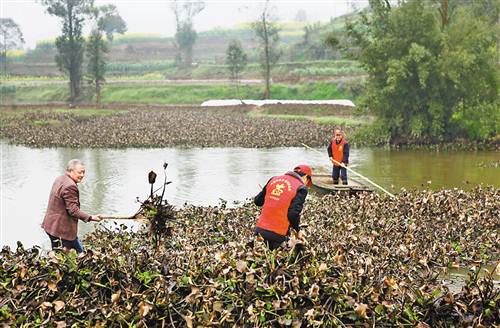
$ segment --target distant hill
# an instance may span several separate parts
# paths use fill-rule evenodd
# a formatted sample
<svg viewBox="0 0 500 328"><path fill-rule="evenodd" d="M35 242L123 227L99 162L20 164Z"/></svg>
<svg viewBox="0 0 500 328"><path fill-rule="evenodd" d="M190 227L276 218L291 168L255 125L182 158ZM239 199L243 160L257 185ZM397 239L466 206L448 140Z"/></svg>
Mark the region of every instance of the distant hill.
<svg viewBox="0 0 500 328"><path fill-rule="evenodd" d="M176 51L173 37L165 37L158 34L136 34L130 33L117 36L110 46L108 73L112 75L130 75L160 72L169 76L169 71L175 70L174 61ZM339 54L326 47L323 41L324 35L330 31L343 29L346 15L325 23L306 23L294 22L280 23L280 38L283 50L282 62L292 62L310 60L321 60L338 58ZM258 45L253 32L249 23L229 28L220 28L199 32L194 49L194 64L223 65L225 61L225 53L229 42L233 39L238 39L247 53L251 62L256 62L258 54ZM61 75L56 66L54 59L56 52L53 39L38 42L36 48L23 53L18 52L9 58L8 73L12 75L53 76Z"/></svg>

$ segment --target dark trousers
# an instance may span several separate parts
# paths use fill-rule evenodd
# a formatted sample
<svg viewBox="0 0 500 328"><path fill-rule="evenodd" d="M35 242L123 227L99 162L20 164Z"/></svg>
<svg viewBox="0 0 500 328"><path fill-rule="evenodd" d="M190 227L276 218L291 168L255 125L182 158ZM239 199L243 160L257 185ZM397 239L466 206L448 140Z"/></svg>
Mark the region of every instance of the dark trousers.
<svg viewBox="0 0 500 328"><path fill-rule="evenodd" d="M51 245L52 249L56 248L60 248L63 247L69 249L74 249L79 253L83 252L83 247L78 238L74 240L67 240L57 237L51 235L47 233L51 241Z"/></svg>
<svg viewBox="0 0 500 328"><path fill-rule="evenodd" d="M343 182L342 183L343 185L347 185L347 170L345 167L337 166L333 166L332 174L333 184L338 184L339 182L339 174Z"/></svg>
<svg viewBox="0 0 500 328"><path fill-rule="evenodd" d="M259 227L255 227L255 235L261 235L270 250L273 250L279 247L285 241L286 241L287 237L268 230L263 229Z"/></svg>

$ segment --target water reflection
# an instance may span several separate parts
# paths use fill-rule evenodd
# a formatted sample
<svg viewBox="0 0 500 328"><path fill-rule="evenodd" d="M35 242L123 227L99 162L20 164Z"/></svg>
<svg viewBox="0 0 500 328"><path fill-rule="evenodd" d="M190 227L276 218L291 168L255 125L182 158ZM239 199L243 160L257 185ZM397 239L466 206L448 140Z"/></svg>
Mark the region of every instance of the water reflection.
<svg viewBox="0 0 500 328"><path fill-rule="evenodd" d="M133 214L138 208L136 197L143 199L150 193L146 174L152 169L159 174L158 181L163 181L162 165L164 161L170 163L167 171L168 179L173 181L166 191L166 197L173 205L182 206L185 202L200 205L217 205L222 198L229 202L240 201L253 197L272 175L280 174L288 170L298 163L308 163L318 168L326 163L326 149L319 149L325 156L303 148L252 149L239 148L173 149L75 149L67 148L33 149L1 143L0 245L14 246L18 239L26 246L40 245L46 249L49 245L48 240L40 227L53 180L64 171L67 161L72 158L81 158L87 165L87 176L80 185L82 209L92 214L97 213L115 216L127 216ZM484 182L500 188L500 169L494 166L480 167L478 163L492 163L500 161L498 152L460 152L442 153L418 151L395 151L375 149L352 149L351 154L351 168L369 177L375 182L392 191L396 191L400 188L468 188ZM80 223L80 236L93 228L92 224Z"/></svg>

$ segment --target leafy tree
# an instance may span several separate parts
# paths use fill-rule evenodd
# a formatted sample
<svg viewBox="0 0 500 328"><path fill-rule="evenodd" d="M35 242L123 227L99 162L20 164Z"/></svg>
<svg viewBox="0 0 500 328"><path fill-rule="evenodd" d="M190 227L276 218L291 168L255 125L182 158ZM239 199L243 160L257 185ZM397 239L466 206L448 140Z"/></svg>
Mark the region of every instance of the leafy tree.
<svg viewBox="0 0 500 328"><path fill-rule="evenodd" d="M359 22L346 26L351 39L360 49L358 58L369 74L364 104L372 110L387 128L390 133L392 143L403 143L411 140L421 142L434 142L449 139L471 131L464 131L466 117L471 118L485 112L490 112L493 104L498 101L497 70L495 59L495 29L487 22L480 21L471 13L469 5L463 5L453 10L453 15L447 14L444 20L443 1L439 4L413 0L402 2L398 7L391 7L388 1L378 0L370 0L371 12L361 14ZM474 136L486 137L496 133L491 129L486 134L483 129ZM475 137L469 133L468 137Z"/></svg>
<svg viewBox="0 0 500 328"><path fill-rule="evenodd" d="M193 60L193 47L196 41L197 34L193 26L193 18L205 8L205 3L202 1L178 0L174 0L171 5L171 8L175 16L176 24L176 28L175 41L178 52L176 56L176 60L180 68L190 68Z"/></svg>
<svg viewBox="0 0 500 328"><path fill-rule="evenodd" d="M61 19L62 23L62 35L56 38L55 44L57 49L56 62L61 71L69 76L70 96L70 101L73 102L79 100L81 92L82 69L85 45L85 41L82 32L84 25L85 18L91 14L94 2L93 0L42 0L42 4L45 6L48 13Z"/></svg>
<svg viewBox="0 0 500 328"><path fill-rule="evenodd" d="M22 47L24 40L23 35L19 26L13 19L9 18L0 18L0 35L1 39L0 41L1 57L3 64L3 71L6 76L7 73L7 52L10 50Z"/></svg>
<svg viewBox="0 0 500 328"><path fill-rule="evenodd" d="M263 9L259 16L258 20L251 24L260 45L260 64L265 82L265 88L263 96L264 100L270 98L270 84L272 68L276 65L282 53L280 49L278 49L279 35L280 30L276 23L272 21L271 8L269 5L269 0L267 0L264 5Z"/></svg>
<svg viewBox="0 0 500 328"><path fill-rule="evenodd" d="M477 0L470 5L463 6L457 10L455 15L447 27L443 44L442 57L440 61L442 73L445 77L447 84L445 89L447 102L453 109L451 123L455 124L457 135L477 139L485 139L498 135L500 124L500 100L498 96L498 80L499 76L498 63L498 27L495 22L479 19L484 16L478 12L474 12L473 8L481 2Z"/></svg>
<svg viewBox="0 0 500 328"><path fill-rule="evenodd" d="M86 52L88 60L87 73L89 86L92 86L96 103L100 103L101 93L101 86L105 82L106 60L105 56L109 49L104 38L103 37L102 32L97 29L93 29L89 37L86 47Z"/></svg>
<svg viewBox="0 0 500 328"><path fill-rule="evenodd" d="M237 92L239 98L239 82L240 74L246 66L248 61L247 56L242 47L240 42L237 40L232 40L229 44L226 53L226 62L230 75L231 80L235 83Z"/></svg>
<svg viewBox="0 0 500 328"><path fill-rule="evenodd" d="M119 14L115 5L110 4L108 5L100 6L98 9L98 17L97 28L101 31L105 33L108 41L112 41L114 34L118 33L121 34L125 33L127 31L127 27L126 23L123 19Z"/></svg>
<svg viewBox="0 0 500 328"><path fill-rule="evenodd" d="M92 86L93 92L95 96L96 103L100 103L101 93L101 85L105 83L106 61L107 63L106 54L109 50L107 43L102 33L106 34L108 41L112 41L114 33L119 33L123 34L126 30L126 25L114 5L107 5L96 8L93 9L94 20L94 24L86 46L86 53L88 61L87 70L88 83Z"/></svg>

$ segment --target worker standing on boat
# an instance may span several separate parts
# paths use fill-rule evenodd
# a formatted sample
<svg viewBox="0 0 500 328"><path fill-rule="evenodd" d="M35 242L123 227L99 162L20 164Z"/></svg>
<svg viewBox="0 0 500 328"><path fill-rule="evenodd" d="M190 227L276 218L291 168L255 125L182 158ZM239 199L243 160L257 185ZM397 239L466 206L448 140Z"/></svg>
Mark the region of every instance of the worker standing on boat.
<svg viewBox="0 0 500 328"><path fill-rule="evenodd" d="M341 129L337 127L334 130L334 134L332 139L327 149L329 158L333 165L332 174L333 184L339 184L339 174L341 178L343 185L347 185L347 171L346 167L349 162L349 145L347 141L344 137Z"/></svg>
<svg viewBox="0 0 500 328"><path fill-rule="evenodd" d="M291 171L279 176L272 177L254 199L255 205L263 207L256 226L255 233L263 237L268 246L272 250L277 248L288 238L290 225L295 230L295 234L298 239L303 239L299 226L300 220L300 216L308 191L307 187L312 186L312 169L306 165L298 165Z"/></svg>

